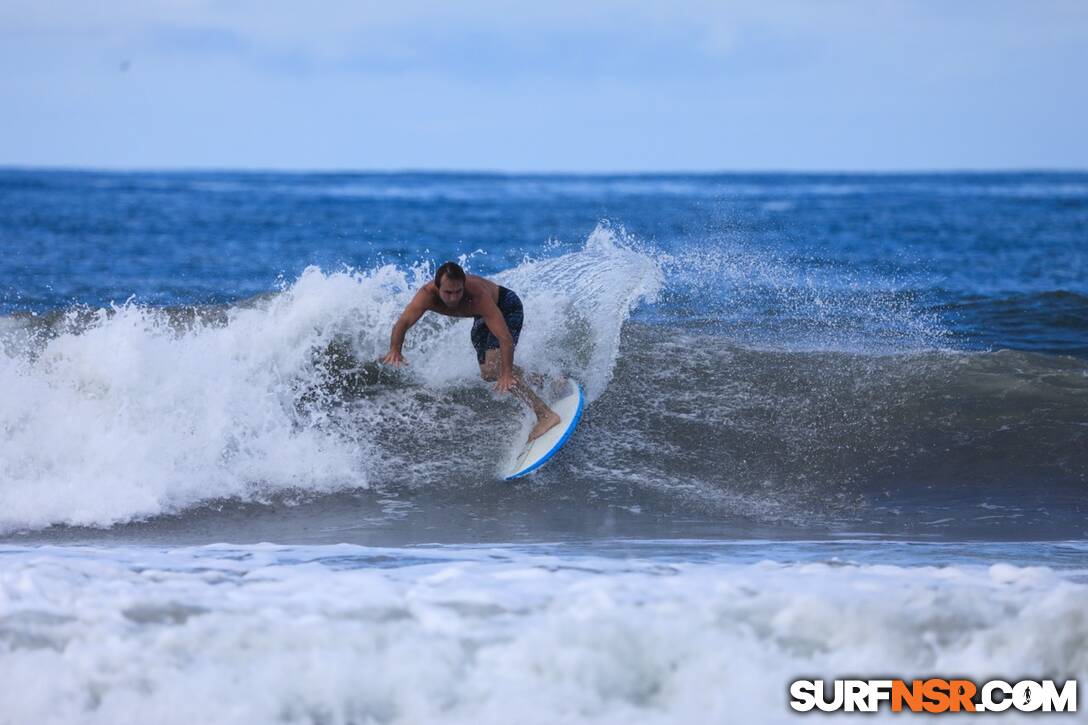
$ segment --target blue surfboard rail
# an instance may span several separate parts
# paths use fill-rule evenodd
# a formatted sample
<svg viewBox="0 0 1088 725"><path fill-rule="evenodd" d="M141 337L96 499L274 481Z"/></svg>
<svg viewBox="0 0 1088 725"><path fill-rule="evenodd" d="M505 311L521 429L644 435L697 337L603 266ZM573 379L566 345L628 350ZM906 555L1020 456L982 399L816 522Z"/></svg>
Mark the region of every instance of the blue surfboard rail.
<svg viewBox="0 0 1088 725"><path fill-rule="evenodd" d="M574 381L573 382L578 393L578 405L570 423L563 435L547 452L530 467L513 475L507 476L504 480L509 481L521 478L530 474L542 466L562 448L573 433L577 426L583 413L584 405L584 396L581 385Z"/></svg>

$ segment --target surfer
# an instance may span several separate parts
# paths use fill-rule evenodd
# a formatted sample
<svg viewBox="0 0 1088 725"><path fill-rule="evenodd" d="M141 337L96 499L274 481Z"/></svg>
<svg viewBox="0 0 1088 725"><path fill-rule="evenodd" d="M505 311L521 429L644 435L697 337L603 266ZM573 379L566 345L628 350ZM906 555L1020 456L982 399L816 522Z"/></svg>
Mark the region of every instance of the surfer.
<svg viewBox="0 0 1088 725"><path fill-rule="evenodd" d="M446 262L437 269L433 280L420 288L393 327L389 352L382 358L382 363L399 366L407 362L401 353L406 332L428 311L452 317L474 317L471 340L476 351L482 379L496 383L495 389L500 392L513 392L531 407L537 419L527 440L533 441L560 422L560 417L539 398L526 383L522 370L513 364L513 356L523 323L523 306L516 293L482 277L466 274L461 266L453 262Z"/></svg>

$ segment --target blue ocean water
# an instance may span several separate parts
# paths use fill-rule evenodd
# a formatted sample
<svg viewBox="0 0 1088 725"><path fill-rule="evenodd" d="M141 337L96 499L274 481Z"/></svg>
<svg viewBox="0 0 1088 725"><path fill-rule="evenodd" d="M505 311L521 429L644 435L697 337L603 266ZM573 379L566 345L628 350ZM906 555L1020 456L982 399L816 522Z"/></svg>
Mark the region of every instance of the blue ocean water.
<svg viewBox="0 0 1088 725"><path fill-rule="evenodd" d="M842 304L841 318L825 322L881 334L867 299L903 306L934 321L933 334L948 335L955 348L1028 350L1085 356L1088 285L1085 230L1088 225L1088 175L1082 173L821 175L524 176L440 174L111 173L7 170L0 174L0 235L6 252L0 263L0 310L44 312L77 304L100 306L130 298L151 306L227 303L277 289L279 281L293 282L306 266L369 268L387 262L406 264L472 255L473 268L485 276L583 242L602 219L623 228L646 250L683 257L708 253L721 265L674 269L662 300L640 306L633 319L716 323L717 328L767 328L778 334L783 314L804 317L816 312L791 305Z"/></svg>
<svg viewBox="0 0 1088 725"><path fill-rule="evenodd" d="M129 711L177 722L505 722L531 705L541 721L661 722L745 714L752 723L790 720L781 693L800 674L1087 675L1088 596L1088 173L604 175L135 173L0 169L0 681L16 684L0 721L112 721ZM498 479L528 425L526 409L480 382L466 322L426 317L408 334L404 371L380 366L393 322L415 290L448 258L517 290L527 309L517 363L547 376L572 375L584 383L589 406L576 435L553 462L517 486Z"/></svg>
<svg viewBox="0 0 1088 725"><path fill-rule="evenodd" d="M584 505L662 509L664 523L738 516L742 525L872 531L974 532L985 538L1082 536L1088 475L1088 244L1088 174L522 176L463 174L119 173L9 170L0 173L0 299L14 388L37 382L51 392L9 407L14 478L37 492L77 473L91 459L49 460L36 452L55 431L40 409L47 398L63 411L88 400L68 400L59 390L106 388L106 404L82 424L114 418L112 410L141 410L141 425L163 432L156 445L185 464L147 467L125 461L124 445L151 446L130 420L106 437L120 460L98 462L125 489L150 476L151 500L83 516L54 505L6 523L17 529L60 523L104 525L190 511L218 498L243 504L284 495L337 511L336 495L404 488L403 469L417 485L441 474L440 456L465 486L439 486L429 495L458 497L490 481L504 451L483 452L477 441L518 417L516 406L494 421L493 400L480 394L468 347L447 325L425 322L414 333L428 367L404 379L374 366L407 294L445 259L461 259L472 272L505 280L527 299L528 338L518 351L522 365L584 378L591 403L588 427L562 467L544 472L557 500L568 494ZM462 431L444 431L429 411L451 387L472 406ZM278 480L261 469L262 446L298 445L298 470ZM62 374L37 358L43 348L76 346L63 356L77 368ZM78 379L124 349L133 356L102 379ZM222 430L195 444L172 419L189 415L187 426ZM419 418L401 424L404 384L414 391ZM188 412L160 399L166 391L205 406ZM92 459L104 442L80 430ZM267 342L249 351L245 325ZM482 468L455 465L464 454L483 461ZM166 387L142 389L140 382L165 377ZM223 386L218 397L203 387L211 379ZM168 367L190 360L183 375ZM475 494L463 505L474 518ZM272 437L251 433L271 424Z"/></svg>

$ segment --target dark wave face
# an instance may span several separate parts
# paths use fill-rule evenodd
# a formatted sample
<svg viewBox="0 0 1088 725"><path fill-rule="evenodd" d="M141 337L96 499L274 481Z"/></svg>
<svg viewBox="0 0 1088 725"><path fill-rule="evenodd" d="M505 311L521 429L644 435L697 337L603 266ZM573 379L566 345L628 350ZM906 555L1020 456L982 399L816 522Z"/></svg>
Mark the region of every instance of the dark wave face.
<svg viewBox="0 0 1088 725"><path fill-rule="evenodd" d="M938 312L950 320L963 339L979 346L986 344L986 337L997 337L1009 348L1088 357L1088 295L1064 291L1050 291L986 296L970 295L940 306Z"/></svg>
<svg viewBox="0 0 1088 725"><path fill-rule="evenodd" d="M1081 360L1007 351L988 353L935 352L879 356L832 352L782 352L738 347L714 337L633 324L624 331L620 355L606 392L591 405L579 434L562 457L534 479L551 496L644 514L710 522L761 522L813 528L922 534L1018 536L1081 536L1085 530L1084 493L1088 484L1088 366ZM334 377L338 390L364 419L390 421L378 443L392 455L387 464L372 470L371 484L380 490L411 494L425 479L452 501L465 489L473 501L503 459L494 442L516 436L508 405L482 398L474 387L428 392L382 383L380 371L370 368L371 379Z"/></svg>
<svg viewBox="0 0 1088 725"><path fill-rule="evenodd" d="M0 533L69 537L166 535L197 541L227 530L234 541L261 540L286 527L297 540L387 542L598 536L693 536L865 534L999 539L1084 537L1088 475L1088 288L1083 230L1088 228L1088 175L524 177L436 175L107 174L6 172L0 175L0 240L11 253L0 256L0 388ZM469 271L490 276L520 293L527 313L516 361L549 381L571 375L584 383L590 404L578 433L562 454L525 484L507 487L497 478L530 424L524 407L480 382L466 323L427 315L408 336L409 368L393 371L375 362L387 349L391 324L438 260L461 255Z"/></svg>

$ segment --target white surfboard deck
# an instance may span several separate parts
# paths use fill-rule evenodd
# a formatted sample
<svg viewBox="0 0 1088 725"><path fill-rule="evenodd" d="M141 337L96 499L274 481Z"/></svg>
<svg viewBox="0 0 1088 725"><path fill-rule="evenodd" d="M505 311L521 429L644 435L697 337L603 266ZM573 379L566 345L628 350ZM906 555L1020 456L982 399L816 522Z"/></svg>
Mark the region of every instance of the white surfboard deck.
<svg viewBox="0 0 1088 725"><path fill-rule="evenodd" d="M549 405L560 417L561 422L533 441L528 442L505 477L507 481L523 477L533 472L543 465L561 449L571 436L581 417L584 406L584 396L580 385L572 379L568 381L570 390L567 395Z"/></svg>

